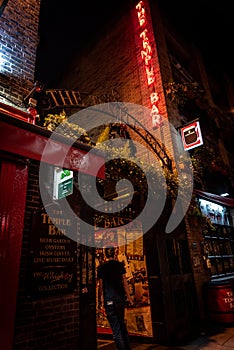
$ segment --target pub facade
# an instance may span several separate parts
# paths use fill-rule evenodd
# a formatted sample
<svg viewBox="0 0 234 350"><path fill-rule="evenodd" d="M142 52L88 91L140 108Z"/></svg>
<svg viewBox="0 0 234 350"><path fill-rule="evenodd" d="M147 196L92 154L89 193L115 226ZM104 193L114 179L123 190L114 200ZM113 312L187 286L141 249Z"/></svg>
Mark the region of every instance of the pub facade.
<svg viewBox="0 0 234 350"><path fill-rule="evenodd" d="M131 139L143 143L149 148L159 140L166 146L165 159L168 153L170 162L163 163L157 148L154 154L170 175L170 165L175 173L185 166L185 162L177 157L183 148L191 159L194 167L193 187L204 197L204 192L209 193L210 199L215 194L217 200L225 204L221 194L226 192L233 198L233 151L231 151L231 133L227 126L221 133L221 126L230 125L231 116L222 111L232 107L220 105L217 96L226 87L219 84L206 68L199 49L190 43L181 35L175 33L172 23L168 24L167 11L161 2L150 1L140 1L120 2L116 15L105 25L105 29L96 33L95 38L90 45L73 58L69 67L64 69L64 74L58 87L69 85L71 89L79 83L86 90L102 96L107 91L119 91L118 101L126 108L129 117L127 127ZM211 318L206 295L206 285L217 279L216 283L223 283L223 278L231 281L233 272L230 265L233 255L232 249L226 258L224 250L221 255L206 251L208 236L207 231L217 228L210 224L211 217L199 209L200 198L194 192L191 198L191 205L184 218L172 232L166 234L166 227L174 202L168 205L157 222L133 248L126 237L133 233L121 232L126 244L119 248L119 259L124 261L129 273L129 279L138 310L127 310L128 316L126 320L131 334L152 337L158 341L174 341L194 335L202 324ZM97 308L97 317L98 333L108 333L108 325L102 311ZM146 107L150 113L133 114L129 103ZM116 124L126 121L123 114L117 114ZM138 122L147 130L147 136L143 132L139 135ZM232 212L234 201L230 200L230 205L222 211ZM102 260L102 251L98 250L97 266ZM212 232L215 240L222 241L223 237ZM143 162L151 157L138 153ZM176 130L164 127L167 123L172 124ZM139 276L141 269L146 272L143 278ZM103 238L103 231L97 234L99 239ZM131 117L135 117L133 126L131 124ZM222 273L212 274L219 269ZM145 229L137 227L136 232ZM109 132L109 137L113 138L113 133ZM156 215L152 208L151 216ZM216 313L220 312L216 304ZM197 210L193 210L194 202ZM117 235L118 229L113 228ZM141 136L146 136L142 142ZM230 220L231 228L234 223ZM110 98L109 102L115 101Z"/></svg>
<svg viewBox="0 0 234 350"><path fill-rule="evenodd" d="M43 90L34 80L34 71L40 2L27 1L28 18L35 29L28 34L34 44L25 47L26 33L16 45L19 50L24 47L26 57L31 52L32 61L26 74L22 68L25 64L12 55L11 59L19 64L17 72L11 71L5 54L1 71L1 127L0 131L1 171L1 270L5 283L0 286L1 314L1 342L5 349L97 349L97 337L109 337L111 332L103 309L98 300L97 266L103 262L103 247L109 245L116 246L118 259L125 264L134 307L126 309L126 321L130 335L156 342L175 343L196 335L202 322L212 318L213 310L207 308L204 286L221 278L231 279L233 272L232 258L233 200L222 202L220 208L201 202L202 197L209 201L221 182L227 189L232 187L226 175L218 184L209 176L210 184L194 179L198 192L194 191L196 208L212 222L223 226L218 234L211 233L200 221L200 214L195 216L192 205L171 232L167 227L177 199L178 188L164 197L154 183L147 187L146 180L141 168L143 163L154 164L160 176L167 176L167 184L179 174L190 176L182 171L186 162L177 156L183 154L189 163L191 158L185 153L179 131L182 125L193 121L198 112L204 144L208 142L224 114L217 115L210 108L214 103L204 67L200 60L197 66L184 48L164 25L160 11L154 1L130 1L120 6L115 26L109 23L108 33L98 33L93 47L73 60L56 89ZM96 173L96 165L102 164L107 152L99 149L90 154L91 146L47 129L40 124L47 114L60 114L65 107L70 115L91 109L93 105L101 105L100 110L107 116L104 125L93 124L92 112L90 137L94 145L110 139L121 156L121 145L117 138L130 140L122 154L123 160L112 159ZM9 0L1 16L7 35L13 36L9 23L15 23L12 12L16 5L14 0ZM89 186L93 178L97 179L99 192L104 202L98 197L94 207L86 203L80 192L91 198L93 194ZM230 153L220 137L217 143L211 145L222 157L227 168L231 166ZM127 202L132 187L125 186L120 195L115 186L124 177L133 183L133 201ZM188 89L193 100L187 100L185 105L171 97L179 93L186 99ZM23 24L25 12L21 4L17 11L18 18ZM149 197L153 205L138 219ZM187 147L198 140L189 131ZM137 167L133 166L132 160L138 158L143 162ZM206 90L206 103L200 93L200 86ZM78 81L82 91L91 92L84 94L76 90ZM212 199L220 205L220 195ZM159 214L160 200L165 204ZM221 220L216 214L212 211L221 211ZM193 62L190 67L180 62ZM149 227L150 218L157 218ZM141 145L143 149L135 148L135 144ZM190 102L195 110L189 109ZM83 179L79 184L78 175ZM183 106L183 119L180 113Z"/></svg>
<svg viewBox="0 0 234 350"><path fill-rule="evenodd" d="M81 326L79 320L87 313L91 315L88 321L95 324L95 308L92 304L90 297L82 294L82 284L88 287L93 284L92 278L86 272L92 258L92 251L85 248L81 241L82 224L57 204L67 195L73 199L73 209L78 218L81 206L85 217L88 213L84 203L80 203L79 190L72 186L79 171L85 176L94 176L92 165L103 163L103 155L89 155L90 162L85 157L91 148L81 143L71 142L61 135L55 140L51 139L52 132L37 125L38 116L33 95L41 90L34 79L40 7L40 1L19 2L10 0L2 3L0 16L2 34L1 38L0 81L1 90L0 99L0 129L1 139L0 152L1 156L0 167L1 188L0 211L1 222L0 245L0 268L3 282L0 288L1 303L0 334L1 347L5 349L36 349L40 348L57 349L97 348L95 335L87 340L84 345L84 330L87 326L83 321ZM103 169L98 175L101 179L104 175ZM45 169L40 172L40 167L44 163ZM90 294L93 287L89 287ZM45 175L40 178L40 173ZM57 177L57 182L52 181ZM61 163L61 155L64 159Z"/></svg>

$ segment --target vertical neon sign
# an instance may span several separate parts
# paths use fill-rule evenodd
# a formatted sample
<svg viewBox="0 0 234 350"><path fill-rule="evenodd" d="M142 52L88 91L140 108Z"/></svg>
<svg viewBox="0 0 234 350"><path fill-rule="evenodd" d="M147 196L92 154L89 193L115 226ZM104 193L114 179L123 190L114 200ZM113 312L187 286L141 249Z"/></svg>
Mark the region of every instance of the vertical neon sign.
<svg viewBox="0 0 234 350"><path fill-rule="evenodd" d="M150 96L151 112L152 124L153 128L158 128L162 123L162 117L159 112L158 104L159 98L158 94L156 90L156 81L152 58L153 56L153 51L150 39L149 40L148 32L149 26L147 22L147 16L144 3L142 0L136 6L138 20L140 28L142 29L139 36L142 44L141 55L142 60L144 63L148 88L150 93L149 98Z"/></svg>

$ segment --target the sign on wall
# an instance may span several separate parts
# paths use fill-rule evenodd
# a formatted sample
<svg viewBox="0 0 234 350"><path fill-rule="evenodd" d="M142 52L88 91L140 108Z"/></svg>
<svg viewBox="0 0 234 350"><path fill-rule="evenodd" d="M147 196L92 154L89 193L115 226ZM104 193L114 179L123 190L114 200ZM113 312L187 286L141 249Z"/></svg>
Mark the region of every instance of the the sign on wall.
<svg viewBox="0 0 234 350"><path fill-rule="evenodd" d="M194 121L194 122L181 128L181 134L184 150L189 150L193 148L197 147L203 144L203 141L200 126L199 121Z"/></svg>
<svg viewBox="0 0 234 350"><path fill-rule="evenodd" d="M71 219L66 217L60 208L55 205L53 212L53 218L50 218L44 210L33 214L33 223L31 232L30 251L30 259L28 285L29 295L31 298L35 299L56 294L67 293L74 291L77 283L77 244L74 240L70 239L67 233L71 227L75 227L72 224ZM58 224L60 229L52 223L56 221Z"/></svg>
<svg viewBox="0 0 234 350"><path fill-rule="evenodd" d="M53 192L53 199L60 199L72 194L73 192L73 171L67 169L63 169L58 167L54 167L54 173Z"/></svg>

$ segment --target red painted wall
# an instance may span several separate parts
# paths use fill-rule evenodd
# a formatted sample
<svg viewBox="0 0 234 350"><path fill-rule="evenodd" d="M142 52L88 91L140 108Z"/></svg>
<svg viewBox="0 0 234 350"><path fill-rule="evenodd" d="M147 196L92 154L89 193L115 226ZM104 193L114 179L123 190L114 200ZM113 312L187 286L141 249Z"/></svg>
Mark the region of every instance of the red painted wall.
<svg viewBox="0 0 234 350"><path fill-rule="evenodd" d="M3 350L12 350L14 325L16 304L17 297L18 281L20 263L22 239L24 220L24 213L26 197L26 192L28 177L28 170L26 165L5 160L1 162L0 179L0 191L1 195L0 200L0 220L1 224L0 239L0 274L1 278L0 291L0 343Z"/></svg>

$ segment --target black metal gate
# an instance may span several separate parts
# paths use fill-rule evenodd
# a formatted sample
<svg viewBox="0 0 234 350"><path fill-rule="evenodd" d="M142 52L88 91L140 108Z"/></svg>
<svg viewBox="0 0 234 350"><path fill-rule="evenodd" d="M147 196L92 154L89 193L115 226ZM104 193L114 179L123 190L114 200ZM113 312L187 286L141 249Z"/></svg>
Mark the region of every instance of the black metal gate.
<svg viewBox="0 0 234 350"><path fill-rule="evenodd" d="M145 244L148 274L149 274L149 284L151 303L151 307L153 334L156 342L170 343L174 343L193 337L198 332L198 308L196 292L192 269L188 243L186 235L186 229L183 221L171 234L166 234L164 230L163 218L144 236Z"/></svg>

